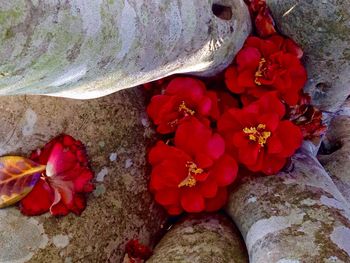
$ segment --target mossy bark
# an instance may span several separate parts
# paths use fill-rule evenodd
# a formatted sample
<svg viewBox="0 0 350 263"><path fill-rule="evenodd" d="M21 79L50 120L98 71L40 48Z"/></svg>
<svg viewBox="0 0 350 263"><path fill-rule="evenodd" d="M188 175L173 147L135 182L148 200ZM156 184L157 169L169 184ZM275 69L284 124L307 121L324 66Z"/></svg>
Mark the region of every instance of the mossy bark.
<svg viewBox="0 0 350 263"><path fill-rule="evenodd" d="M212 10L213 1L189 0L142 1L138 0L72 0L64 1L54 0L50 1L38 0L12 0L0 2L0 95L25 94L46 94L74 98L95 98L123 89L164 77L171 74L194 72L201 75L211 75L227 66L241 47L251 29L251 24L248 9L242 0L229 0L217 1L232 12L232 18L223 17L219 14L214 14Z"/></svg>
<svg viewBox="0 0 350 263"><path fill-rule="evenodd" d="M205 214L201 215L193 215L185 217L178 223L171 228L157 245L154 251L154 255L146 263L169 263L173 262L192 263L248 263L248 259L245 246L238 231L232 222L226 216L219 214Z"/></svg>
<svg viewBox="0 0 350 263"><path fill-rule="evenodd" d="M350 207L327 173L314 156L314 146L310 143L305 143L302 149L292 159L292 163L288 170L273 176L255 176L245 177L231 193L226 211L232 218L242 233L246 243L251 263L258 263L267 262L271 263L296 262L318 263L323 262L350 262Z"/></svg>

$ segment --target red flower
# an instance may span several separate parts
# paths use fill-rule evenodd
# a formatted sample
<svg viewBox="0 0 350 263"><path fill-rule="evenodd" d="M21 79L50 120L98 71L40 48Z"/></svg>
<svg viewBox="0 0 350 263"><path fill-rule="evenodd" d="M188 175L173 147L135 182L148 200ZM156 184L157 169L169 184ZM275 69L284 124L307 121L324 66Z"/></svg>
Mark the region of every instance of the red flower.
<svg viewBox="0 0 350 263"><path fill-rule="evenodd" d="M189 118L178 127L175 138L175 146L169 146L160 141L151 150L149 154L149 161L153 167L151 175L150 188L155 195L156 201L167 209L168 213L172 215L180 214L184 210L188 212L215 211L219 209L225 204L227 197L226 186L232 183L235 179L237 175L237 165L235 160L228 155L224 154L225 147L223 139L217 134L213 134L210 129L194 118Z"/></svg>
<svg viewBox="0 0 350 263"><path fill-rule="evenodd" d="M206 87L202 81L193 78L185 77L177 77L172 80L167 87L163 95L159 95L153 96L150 104L147 109L148 114L157 126L157 132L164 134L174 132L179 123L184 119L190 116L195 116L202 119L205 117L218 117L216 109L217 99L215 93L206 91ZM208 121L205 122L209 125Z"/></svg>
<svg viewBox="0 0 350 263"><path fill-rule="evenodd" d="M303 135L304 139L310 139L308 140L316 139L323 135L326 131L327 127L322 123L322 112L312 105L311 104L311 97L307 94L303 94L298 104L292 107L288 107L287 118L295 124L300 127Z"/></svg>
<svg viewBox="0 0 350 263"><path fill-rule="evenodd" d="M246 0L247 4L249 8L255 27L257 34L261 37L267 37L276 33L275 24L265 0Z"/></svg>
<svg viewBox="0 0 350 263"><path fill-rule="evenodd" d="M300 146L302 142L302 135L300 129L290 121L282 119L285 113L285 106L280 102L275 93L268 93L257 101L241 109L230 109L222 116L218 123L219 132L224 135L225 141L229 151L235 157L250 170L256 172L260 171L266 174L273 174L278 172L285 164L287 160Z"/></svg>
<svg viewBox="0 0 350 263"><path fill-rule="evenodd" d="M27 215L38 215L49 211L54 215L67 215L70 211L79 215L84 210L86 205L85 194L92 191L94 187L90 181L93 177L93 174L89 167L84 145L70 136L66 135L60 135L52 140L41 149L39 149L31 154L31 159L38 163L46 165L46 172L42 176L39 182L27 196L21 200L20 205L21 212Z"/></svg>
<svg viewBox="0 0 350 263"><path fill-rule="evenodd" d="M126 256L123 263L140 263L144 262L149 259L152 255L152 250L148 247L144 245L139 243L139 240L135 239L129 240L125 247Z"/></svg>
<svg viewBox="0 0 350 263"><path fill-rule="evenodd" d="M300 48L292 41L285 39L280 36L274 36L265 40L254 37L249 37L244 46L237 55L235 60L236 64L227 69L225 75L226 86L234 93L242 94L242 102L246 105L262 96L268 91L276 90L281 99L290 105L294 105L298 102L301 90L304 86L307 79L306 71L298 58L301 55Z"/></svg>

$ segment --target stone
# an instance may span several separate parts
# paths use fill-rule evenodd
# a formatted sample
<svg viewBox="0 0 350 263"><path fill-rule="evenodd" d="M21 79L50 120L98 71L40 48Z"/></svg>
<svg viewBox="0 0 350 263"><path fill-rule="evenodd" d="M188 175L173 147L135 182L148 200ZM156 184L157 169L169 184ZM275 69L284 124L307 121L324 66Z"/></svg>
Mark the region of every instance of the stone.
<svg viewBox="0 0 350 263"><path fill-rule="evenodd" d="M248 10L243 0L220 0L216 1L186 0L143 1L139 0L78 0L56 1L13 0L0 2L0 95L27 94L40 94L83 99L100 97L119 90L135 86L173 74L191 72L203 76L210 76L225 68L232 60L234 56L242 46L251 29L251 23Z"/></svg>
<svg viewBox="0 0 350 263"><path fill-rule="evenodd" d="M350 2L341 0L328 0L324 1L316 0L266 0L269 6L278 27L282 33L291 38L301 45L305 53L304 60L308 73L309 79L305 90L311 94L313 103L323 110L334 112L340 107L350 93L350 18Z"/></svg>
<svg viewBox="0 0 350 263"><path fill-rule="evenodd" d="M305 142L301 150L294 155L290 167L274 176L263 176L253 175L244 177L231 192L226 210L242 233L249 255L249 263L269 262L273 263L310 262L314 263L323 262L350 262L350 208L349 204L333 182L330 177L315 157L315 146L309 142Z"/></svg>
<svg viewBox="0 0 350 263"><path fill-rule="evenodd" d="M349 203L350 203L350 130L350 100L349 98L335 115L330 124L327 132L323 139L323 143L318 158L337 186Z"/></svg>
<svg viewBox="0 0 350 263"><path fill-rule="evenodd" d="M156 243L158 232L163 230L167 217L164 211L153 202L153 198L148 190L148 181L149 171L146 164L146 150L153 142L154 132L152 128L143 126L141 121L147 117L145 111L146 97L142 88L132 88L99 99L82 101L40 96L22 96L0 97L0 155L13 154L27 156L33 150L42 146L52 138L61 133L66 133L80 140L86 145L91 164L96 176L96 190L88 197L86 209L80 217L72 214L65 217L56 218L48 214L35 217L27 217L21 214L16 207L0 210L0 262L43 262L120 262L124 255L124 246L129 239L137 238L143 243L151 247ZM126 160L132 160L132 166L125 167ZM111 158L111 154L119 158Z"/></svg>
<svg viewBox="0 0 350 263"><path fill-rule="evenodd" d="M195 215L196 214L184 217L169 230L157 245L152 256L146 263L169 263L173 262L190 263L210 263L214 262L219 263L248 263L248 259L245 246L237 229L231 221L225 216L221 214L203 214Z"/></svg>

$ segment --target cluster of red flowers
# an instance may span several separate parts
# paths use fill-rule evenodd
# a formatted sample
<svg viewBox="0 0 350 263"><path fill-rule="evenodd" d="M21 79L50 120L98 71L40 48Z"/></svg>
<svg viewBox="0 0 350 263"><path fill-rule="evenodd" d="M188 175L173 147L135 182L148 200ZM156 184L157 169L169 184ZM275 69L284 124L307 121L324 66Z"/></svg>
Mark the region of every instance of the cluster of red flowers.
<svg viewBox="0 0 350 263"><path fill-rule="evenodd" d="M159 87L160 93L153 96L147 110L149 116L157 127L157 132L165 136L150 150L148 158L152 168L150 183L150 189L154 194L156 201L167 209L169 214L178 215L184 211L190 212L214 211L223 207L227 198L227 189L246 169L268 175L276 174L284 167L287 161L301 145L303 137L307 139L321 134L324 130L321 120L321 113L307 102L302 91L307 79L306 71L300 60L304 53L295 42L276 33L273 20L264 0L247 0L255 25L256 36L249 37L231 65L227 68L223 78L217 77L206 84L201 80L190 77L177 77L164 81L158 81L152 85L147 85L148 89L154 85Z"/></svg>

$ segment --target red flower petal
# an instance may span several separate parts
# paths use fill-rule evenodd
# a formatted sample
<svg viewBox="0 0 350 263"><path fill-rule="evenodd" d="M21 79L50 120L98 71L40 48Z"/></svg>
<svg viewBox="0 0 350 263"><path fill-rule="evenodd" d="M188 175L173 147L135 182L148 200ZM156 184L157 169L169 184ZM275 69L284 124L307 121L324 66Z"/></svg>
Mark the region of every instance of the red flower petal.
<svg viewBox="0 0 350 263"><path fill-rule="evenodd" d="M237 161L228 155L224 155L217 161L211 171L210 177L215 178L216 183L220 186L227 186L234 182L237 177L238 169Z"/></svg>
<svg viewBox="0 0 350 263"><path fill-rule="evenodd" d="M200 188L200 192L203 197L208 198L213 198L217 194L218 186L214 179L212 178L213 179L208 179L206 182L201 184L199 188Z"/></svg>
<svg viewBox="0 0 350 263"><path fill-rule="evenodd" d="M212 212L216 211L220 209L226 204L228 196L227 189L224 187L218 189L218 193L215 197L210 199L206 199L206 205L205 203L206 211L208 212Z"/></svg>
<svg viewBox="0 0 350 263"><path fill-rule="evenodd" d="M191 189L186 189L182 192L181 199L181 204L185 211L191 213L200 212L204 210L205 208L205 204L203 196L200 195L200 193Z"/></svg>
<svg viewBox="0 0 350 263"><path fill-rule="evenodd" d="M197 156L203 155L201 159L206 156L209 160L210 159L214 160L219 158L224 152L225 146L223 139L217 134L212 134L211 129L204 125L199 121L195 118L191 118L181 124L178 128L175 135L175 145L191 155L195 160Z"/></svg>
<svg viewBox="0 0 350 263"><path fill-rule="evenodd" d="M54 199L54 196L53 191L47 182L42 178L41 178L30 193L20 201L20 209L22 213L28 216L33 216L42 214L48 212Z"/></svg>
<svg viewBox="0 0 350 263"><path fill-rule="evenodd" d="M243 71L247 69L251 69L255 70L258 66L261 58L261 54L257 48L253 47L246 47L239 51L236 57L236 61L239 68L239 69Z"/></svg>
<svg viewBox="0 0 350 263"><path fill-rule="evenodd" d="M279 126L277 131L275 132L279 135L278 136L283 143L283 151L281 154L282 157L288 157L293 155L295 151L299 148L302 142L303 138L300 128L293 124L292 122L288 121L282 121Z"/></svg>
<svg viewBox="0 0 350 263"><path fill-rule="evenodd" d="M156 192L155 196L155 200L160 204L164 206L172 205L177 204L180 198L180 193L179 188L174 188L168 189L164 188L166 189L159 191Z"/></svg>

